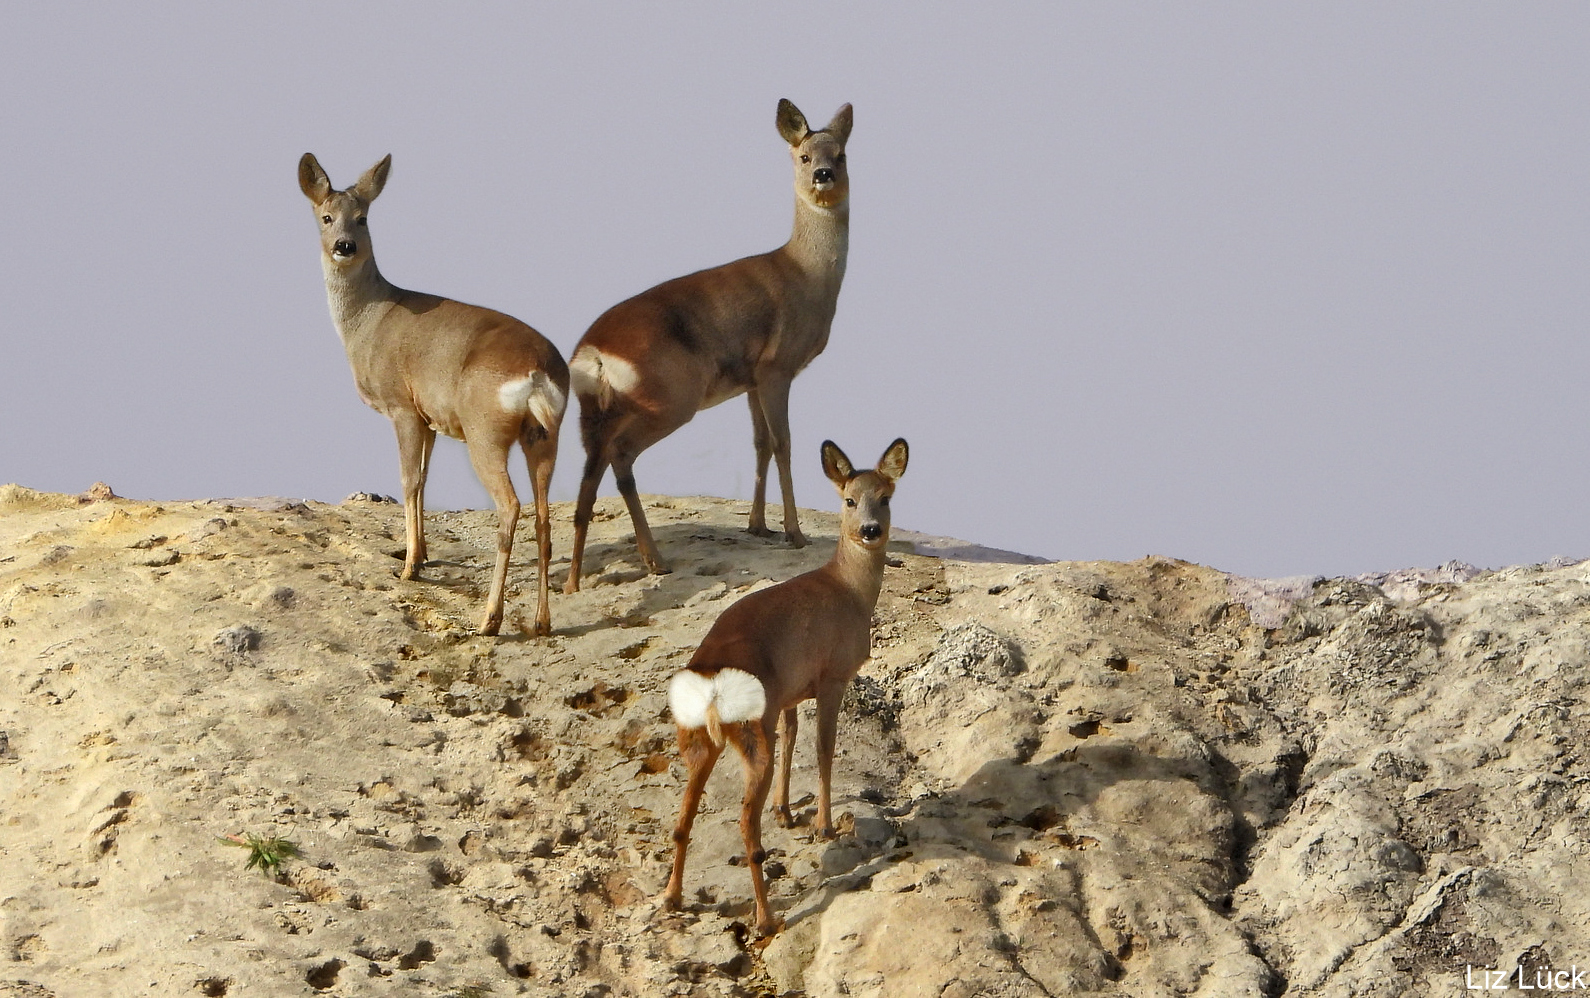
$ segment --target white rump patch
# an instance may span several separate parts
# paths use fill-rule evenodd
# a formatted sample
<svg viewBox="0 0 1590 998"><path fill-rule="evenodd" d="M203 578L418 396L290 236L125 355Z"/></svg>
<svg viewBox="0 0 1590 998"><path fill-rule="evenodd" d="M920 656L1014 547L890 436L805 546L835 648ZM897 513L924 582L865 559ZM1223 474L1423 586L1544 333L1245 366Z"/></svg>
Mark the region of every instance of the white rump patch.
<svg viewBox="0 0 1590 998"><path fill-rule="evenodd" d="M749 673L736 669L722 669L714 678L720 720L724 723L735 723L760 718L764 715L766 708L765 690L761 682Z"/></svg>
<svg viewBox="0 0 1590 998"><path fill-rule="evenodd" d="M714 679L688 669L675 673L669 684L668 701L676 723L682 728L693 729L705 727L707 723L706 713L714 694Z"/></svg>
<svg viewBox="0 0 1590 998"><path fill-rule="evenodd" d="M669 705L676 723L683 728L692 729L707 727L707 709L716 702L720 723L729 724L761 718L766 711L766 696L762 683L749 673L736 669L723 669L710 678L688 668L675 674L669 685Z"/></svg>
<svg viewBox="0 0 1590 998"><path fill-rule="evenodd" d="M498 393L499 401L504 410L511 413L522 412L526 409L533 386L534 376L532 375L506 382L500 386Z"/></svg>
<svg viewBox="0 0 1590 998"><path fill-rule="evenodd" d="M612 394L627 394L639 384L639 374L634 365L621 357L603 352L587 344L577 350L569 365L572 390L582 398L595 398L604 405L611 401Z"/></svg>
<svg viewBox="0 0 1590 998"><path fill-rule="evenodd" d="M542 427L551 430L560 425L567 399L561 389L543 371L533 371L525 377L503 383L498 392L499 401L505 411L512 413L528 411Z"/></svg>
<svg viewBox="0 0 1590 998"><path fill-rule="evenodd" d="M568 363L572 390L577 396L588 397L596 393L600 385L601 364L599 351L589 346L581 346Z"/></svg>

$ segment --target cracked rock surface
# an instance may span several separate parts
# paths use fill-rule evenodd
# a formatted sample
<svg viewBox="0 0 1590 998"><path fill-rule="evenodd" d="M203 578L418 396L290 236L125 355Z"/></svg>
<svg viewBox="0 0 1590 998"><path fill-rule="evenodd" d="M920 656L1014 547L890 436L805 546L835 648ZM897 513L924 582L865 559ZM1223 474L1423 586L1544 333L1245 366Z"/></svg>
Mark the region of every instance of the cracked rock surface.
<svg viewBox="0 0 1590 998"><path fill-rule="evenodd" d="M793 788L797 827L764 826L771 894L786 929L768 943L749 935L750 883L740 851L738 765L718 766L692 841L684 912L659 913L682 781L665 704L666 681L733 598L822 563L832 550L835 516L803 512L812 544L799 552L745 533L745 502L647 497L648 513L674 574L645 575L618 500L599 501L582 593L553 597L554 636L533 640L535 548L522 522L502 639L473 635L491 563L492 513L428 513L430 561L417 581L401 582L402 507L356 494L342 505L242 499L158 504L52 495L0 486L0 996L149 995L943 995L1404 995L1458 991L1467 966L1546 974L1590 963L1585 683L1590 679L1590 564L1260 583L1162 557L1124 564L935 559L897 541L874 623L874 656L847 695L835 768L836 841L813 840L814 724L802 724ZM302 851L265 878L220 837L288 836ZM569 509L554 508L554 584L567 572Z"/></svg>

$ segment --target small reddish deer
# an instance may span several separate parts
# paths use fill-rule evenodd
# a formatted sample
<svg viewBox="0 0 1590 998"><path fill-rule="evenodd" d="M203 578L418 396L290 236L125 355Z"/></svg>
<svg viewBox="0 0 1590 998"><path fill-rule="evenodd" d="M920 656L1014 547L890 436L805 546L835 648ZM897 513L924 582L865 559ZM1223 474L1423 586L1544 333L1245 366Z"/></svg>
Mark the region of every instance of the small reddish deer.
<svg viewBox="0 0 1590 998"><path fill-rule="evenodd" d="M609 465L630 513L640 554L651 573L670 571L654 543L635 485L632 464L643 451L693 418L695 413L745 392L749 398L757 467L749 529L754 535L770 535L765 523L766 475L770 458L776 457L783 501L783 528L789 544L803 547L791 482L788 400L792 379L825 349L847 260L849 211L845 147L852 128L852 106L844 104L825 128L814 132L792 102L780 100L776 119L779 133L789 143L795 171L795 217L792 238L781 248L666 282L610 308L585 332L570 361L574 390L580 401L580 423L586 458L577 504L571 564L564 591L571 594L579 589L585 542L598 486Z"/></svg>
<svg viewBox="0 0 1590 998"><path fill-rule="evenodd" d="M825 566L744 597L719 616L687 666L670 680L669 703L676 722L679 750L690 772L678 823L672 874L662 899L665 908L676 909L681 902L685 862L691 829L704 788L725 743L731 741L742 757L746 783L740 825L751 872L759 934L770 935L778 929L766 896L760 818L774 775L772 752L783 723L775 812L781 825L790 826L789 791L790 770L800 702L815 697L818 702L817 750L819 777L816 835L834 837L829 795L837 724L843 692L870 654L870 619L880 593L890 524L889 500L909 458L906 441L897 438L884 453L875 470L856 472L842 451L829 440L822 445L823 469L844 498L840 534L835 554Z"/></svg>
<svg viewBox="0 0 1590 998"><path fill-rule="evenodd" d="M299 184L314 207L320 229L323 268L332 317L345 347L361 399L393 422L399 445L407 540L402 579L412 579L426 559L422 498L437 431L465 441L474 470L496 505L499 523L495 571L479 633L495 636L501 626L507 569L521 506L506 467L511 447L517 440L526 456L533 486L540 565L536 635L551 633L547 572L551 556L548 492L569 385L568 369L555 347L531 327L505 314L436 296L395 288L376 267L367 226L368 205L383 191L392 157L386 156L347 190L336 191L313 154L305 153L299 164Z"/></svg>

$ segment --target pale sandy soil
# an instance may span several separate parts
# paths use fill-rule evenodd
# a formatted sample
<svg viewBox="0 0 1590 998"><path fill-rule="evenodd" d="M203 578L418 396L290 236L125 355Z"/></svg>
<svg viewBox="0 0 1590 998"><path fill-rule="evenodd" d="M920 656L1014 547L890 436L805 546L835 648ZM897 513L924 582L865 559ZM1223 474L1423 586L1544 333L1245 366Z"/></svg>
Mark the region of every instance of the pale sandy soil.
<svg viewBox="0 0 1590 998"><path fill-rule="evenodd" d="M744 502L648 498L658 539L677 571L662 578L641 572L617 500L600 504L585 592L553 599L554 637L527 639L535 567L522 525L504 638L474 637L494 525L486 512L438 513L431 518L431 565L417 582L395 579L402 510L385 504L91 502L0 486L0 996L277 995L1312 995L1457 993L1466 966L1551 970L1590 965L1590 891L1584 859L1590 566L1517 568L1434 585L1399 577L1395 601L1362 580L1306 582L1256 624L1239 598L1253 594L1218 571L1176 561L1032 564L934 541L948 558L921 557L902 539L877 612L874 655L848 703L836 766L837 842L768 826L775 902L788 927L768 945L746 938L750 880L738 859L738 767L719 765L693 845L685 913L657 914L681 784L662 690L719 612L737 595L819 564L831 551L835 517L803 513L812 545L801 552L744 533ZM273 880L243 868L244 852L218 840L233 833L285 834L303 849ZM795 794L813 790L809 725L804 727ZM555 508L555 552L567 554L569 509Z"/></svg>

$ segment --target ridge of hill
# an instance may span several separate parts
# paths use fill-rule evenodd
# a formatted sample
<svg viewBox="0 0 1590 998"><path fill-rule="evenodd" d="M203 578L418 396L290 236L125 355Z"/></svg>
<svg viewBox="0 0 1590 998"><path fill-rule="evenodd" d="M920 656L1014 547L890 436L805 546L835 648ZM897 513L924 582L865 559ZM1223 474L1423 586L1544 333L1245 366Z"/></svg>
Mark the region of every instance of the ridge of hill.
<svg viewBox="0 0 1590 998"><path fill-rule="evenodd" d="M803 511L813 543L801 551L744 532L745 502L647 497L648 516L677 570L660 578L641 571L618 500L599 501L587 562L603 569L580 594L555 598L553 638L527 638L535 564L516 558L502 639L471 633L492 553L492 513L430 514L431 562L418 582L397 581L402 508L383 502L89 500L0 486L0 996L145 995L441 995L1399 995L1461 988L1466 967L1551 974L1590 960L1586 748L1590 564L1520 567L1433 582L1400 574L1387 590L1360 579L1310 580L1283 594L1180 560L1032 564L998 551L934 559L899 539L875 617L874 654L848 695L835 769L836 842L811 839L812 727L797 747L794 792L807 823L765 832L774 901L787 927L768 944L747 938L750 880L738 858L738 766L719 766L695 830L683 913L658 913L682 784L664 685L734 597L820 564L830 553L837 516ZM248 833L290 836L303 854L262 878L218 837ZM569 549L568 509L555 509L554 553Z"/></svg>

